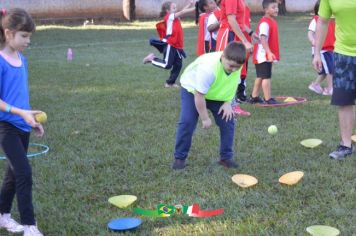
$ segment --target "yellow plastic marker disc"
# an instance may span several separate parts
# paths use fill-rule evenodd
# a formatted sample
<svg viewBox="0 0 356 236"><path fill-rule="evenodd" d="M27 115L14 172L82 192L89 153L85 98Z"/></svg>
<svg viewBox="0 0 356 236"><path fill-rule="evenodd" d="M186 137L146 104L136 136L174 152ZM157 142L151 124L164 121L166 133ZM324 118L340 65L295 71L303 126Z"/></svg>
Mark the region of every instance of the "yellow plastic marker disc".
<svg viewBox="0 0 356 236"><path fill-rule="evenodd" d="M336 228L330 226L322 225L314 225L306 228L306 231L312 235L315 236L336 236L340 234L340 231Z"/></svg>
<svg viewBox="0 0 356 236"><path fill-rule="evenodd" d="M249 175L241 174L237 174L233 176L232 177L232 181L241 187L244 188L250 187L255 185L259 182L258 181L255 177Z"/></svg>
<svg viewBox="0 0 356 236"><path fill-rule="evenodd" d="M283 184L289 185L293 185L298 183L302 178L304 176L304 172L300 171L293 171L295 172L290 172L285 174L279 178L279 182Z"/></svg>
<svg viewBox="0 0 356 236"><path fill-rule="evenodd" d="M108 199L109 203L110 203L120 208L125 208L127 207L137 200L137 197L133 195L120 195L118 196L111 197Z"/></svg>
<svg viewBox="0 0 356 236"><path fill-rule="evenodd" d="M288 97L283 101L287 103L288 102L296 102L298 101L294 98L292 97Z"/></svg>
<svg viewBox="0 0 356 236"><path fill-rule="evenodd" d="M318 146L322 143L322 140L318 139L306 139L300 142L301 144L302 145L308 148L314 148Z"/></svg>

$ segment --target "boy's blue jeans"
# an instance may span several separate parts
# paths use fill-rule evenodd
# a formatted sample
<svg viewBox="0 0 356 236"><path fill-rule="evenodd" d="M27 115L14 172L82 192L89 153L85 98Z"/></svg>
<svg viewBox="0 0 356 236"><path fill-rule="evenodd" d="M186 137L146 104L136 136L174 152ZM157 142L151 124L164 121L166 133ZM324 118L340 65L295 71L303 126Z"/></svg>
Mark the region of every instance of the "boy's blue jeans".
<svg viewBox="0 0 356 236"><path fill-rule="evenodd" d="M191 147L192 137L197 124L199 115L196 108L193 94L182 88L181 91L181 111L176 133L176 140L174 158L184 160L187 158L190 147ZM217 101L206 100L207 107L212 113L214 117L216 123L220 129L220 159L225 160L233 158L233 148L235 123L234 119L226 121L222 119L222 113L218 114L219 109L223 104L223 102Z"/></svg>

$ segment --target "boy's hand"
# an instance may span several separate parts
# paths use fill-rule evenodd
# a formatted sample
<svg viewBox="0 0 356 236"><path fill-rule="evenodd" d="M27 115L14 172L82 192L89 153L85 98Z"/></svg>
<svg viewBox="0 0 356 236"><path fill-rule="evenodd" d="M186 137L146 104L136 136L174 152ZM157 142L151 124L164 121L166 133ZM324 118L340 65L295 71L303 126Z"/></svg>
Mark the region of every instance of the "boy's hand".
<svg viewBox="0 0 356 236"><path fill-rule="evenodd" d="M275 55L271 52L267 52L267 61L272 62L276 60L276 59Z"/></svg>
<svg viewBox="0 0 356 236"><path fill-rule="evenodd" d="M223 113L222 116L223 121L225 118L225 121L229 121L229 120L233 119L234 115L231 105L229 102L225 102L220 108L218 112L218 114Z"/></svg>
<svg viewBox="0 0 356 236"><path fill-rule="evenodd" d="M211 127L212 123L211 119L208 117L207 119L203 120L202 121L202 125L204 129L209 129L207 128Z"/></svg>
<svg viewBox="0 0 356 236"><path fill-rule="evenodd" d="M252 35L252 42L253 44L260 43L260 39L258 35L257 35L255 31Z"/></svg>
<svg viewBox="0 0 356 236"><path fill-rule="evenodd" d="M44 129L42 125L41 124L37 127L34 127L34 133L36 137L43 137L44 133Z"/></svg>

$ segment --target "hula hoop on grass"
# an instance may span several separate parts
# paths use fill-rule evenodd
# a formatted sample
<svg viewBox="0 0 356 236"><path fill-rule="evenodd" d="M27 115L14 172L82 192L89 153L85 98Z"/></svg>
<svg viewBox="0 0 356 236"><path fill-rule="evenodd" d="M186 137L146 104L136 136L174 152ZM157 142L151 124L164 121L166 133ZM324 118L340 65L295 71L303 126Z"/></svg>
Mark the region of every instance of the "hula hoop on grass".
<svg viewBox="0 0 356 236"><path fill-rule="evenodd" d="M29 146L37 147L43 149L38 152L33 153L29 153L27 154L27 158L39 157L40 156L45 154L49 151L49 147L46 145L35 143L30 143ZM0 160L4 160L7 158L4 156L0 156Z"/></svg>
<svg viewBox="0 0 356 236"><path fill-rule="evenodd" d="M283 107L295 105L307 102L307 99L302 97L283 96L282 96L276 96L275 99L281 103L275 104L255 104L256 106L265 107Z"/></svg>

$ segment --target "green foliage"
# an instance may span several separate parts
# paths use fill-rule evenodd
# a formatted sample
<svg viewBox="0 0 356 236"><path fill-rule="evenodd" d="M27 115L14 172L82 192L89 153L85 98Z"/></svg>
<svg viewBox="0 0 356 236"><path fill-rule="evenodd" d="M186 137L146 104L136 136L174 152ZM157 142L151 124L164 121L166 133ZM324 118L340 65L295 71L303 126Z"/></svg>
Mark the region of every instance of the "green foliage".
<svg viewBox="0 0 356 236"><path fill-rule="evenodd" d="M119 209L107 203L109 197L122 194L132 194L138 197L135 206L153 210L158 203L187 205L197 203L204 209L225 208L224 215L206 219L197 219L184 216L177 216L167 219L144 218L143 224L131 235L306 235L305 227L315 224L326 224L339 228L343 235L351 235L356 232L355 155L342 162L330 160L327 155L338 145L338 128L336 108L329 105L329 97L315 95L306 88L316 75L311 66L310 48L306 35L309 16L294 15L279 18L281 61L274 67L272 91L273 95L302 96L310 101L305 104L291 107L275 108L261 108L249 105L242 106L253 114L248 118L238 118L235 143L235 159L242 167L238 170L227 170L217 165L219 138L217 126L204 131L199 123L188 160L189 166L183 171L173 171L169 168L173 160L176 124L180 107L179 91L175 89L166 89L162 86L169 72L142 63L142 58L155 49L148 45L148 38L156 34L153 28L154 22L133 22L134 25L152 25L135 30L127 26L81 28L44 27L34 34L31 48L25 52L29 65L31 100L32 108L46 111L49 121L45 124L46 134L42 140L33 137L32 142L47 144L51 148L46 158L32 159L34 183L34 204L39 227L46 235L112 235L106 228L108 221L115 218L135 216L131 208ZM196 27L189 21L185 26L185 48L188 56L183 65L187 65L195 58ZM301 169L306 173L301 182L292 187L281 186L277 180L283 173ZM231 181L231 176L237 173L251 174L258 178L259 183L251 189L241 189ZM325 142L316 149L304 149L298 142L306 138L320 138ZM255 74L254 67L250 61L248 81L248 95L251 89ZM73 50L74 60L70 63L66 63L66 51L70 46ZM276 135L268 135L267 128L272 124L277 126L279 131ZM18 213L14 208L13 213L18 220ZM1 162L1 171L5 166L5 162Z"/></svg>

